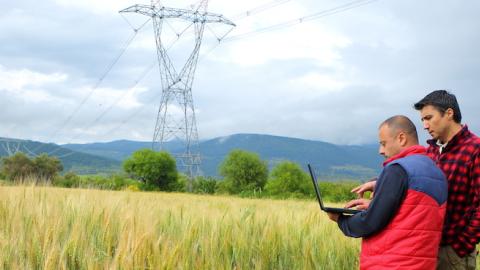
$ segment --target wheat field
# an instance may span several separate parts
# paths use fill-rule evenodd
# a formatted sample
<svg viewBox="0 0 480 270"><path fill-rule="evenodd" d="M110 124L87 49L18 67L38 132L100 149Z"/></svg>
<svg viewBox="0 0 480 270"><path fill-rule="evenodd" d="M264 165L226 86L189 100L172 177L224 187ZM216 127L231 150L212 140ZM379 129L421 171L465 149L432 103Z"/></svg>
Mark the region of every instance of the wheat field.
<svg viewBox="0 0 480 270"><path fill-rule="evenodd" d="M0 264L2 269L358 269L359 240L344 237L333 222L324 214L320 212L315 201L271 200L258 200L227 197L193 195L189 194L122 192L27 186L9 187L0 187Z"/></svg>

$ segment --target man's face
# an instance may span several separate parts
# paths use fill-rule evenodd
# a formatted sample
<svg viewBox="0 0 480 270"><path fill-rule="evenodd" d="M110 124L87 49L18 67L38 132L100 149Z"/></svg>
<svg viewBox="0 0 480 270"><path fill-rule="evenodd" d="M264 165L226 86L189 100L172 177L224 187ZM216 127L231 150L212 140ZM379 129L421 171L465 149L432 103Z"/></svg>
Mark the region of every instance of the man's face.
<svg viewBox="0 0 480 270"><path fill-rule="evenodd" d="M428 105L423 107L420 111L421 116L421 120L423 124L423 128L428 131L432 138L438 140L438 139L442 140L447 135L448 131L451 121L450 122L447 113L442 114L438 109L431 105Z"/></svg>
<svg viewBox="0 0 480 270"><path fill-rule="evenodd" d="M379 154L383 156L387 159L400 153L401 151L401 146L400 141L398 137L398 134L393 134L392 130L386 125L384 125L380 127L379 132Z"/></svg>

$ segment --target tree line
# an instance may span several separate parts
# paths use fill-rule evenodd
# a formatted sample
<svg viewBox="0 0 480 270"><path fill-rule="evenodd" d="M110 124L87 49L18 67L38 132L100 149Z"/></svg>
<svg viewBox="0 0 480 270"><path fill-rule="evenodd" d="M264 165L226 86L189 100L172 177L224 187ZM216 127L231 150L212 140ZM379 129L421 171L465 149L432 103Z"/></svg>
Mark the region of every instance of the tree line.
<svg viewBox="0 0 480 270"><path fill-rule="evenodd" d="M72 172L68 172L62 175L63 167L60 161L55 157L50 157L45 154L32 158L22 153L18 153L12 156L2 158L1 163L0 177L10 181L23 181L27 179L32 179L36 182L46 182L56 186L71 188L94 188L118 190L126 189L134 191L142 190L149 191L159 191L190 192L205 194L231 194L246 197L295 198L307 198L314 197L314 192L310 177L299 164L289 161L280 162L269 171L267 161L261 159L257 153L237 149L230 152L225 158L218 168L220 179L212 177L196 177L191 183L191 187L188 186L189 181L185 175L178 172L175 159L169 152L158 152L148 149L142 149L135 152L123 162L123 173L104 176L99 175L89 176L79 176ZM330 201L344 201L354 198L350 190L359 183L345 182L327 182L319 181L323 197Z"/></svg>

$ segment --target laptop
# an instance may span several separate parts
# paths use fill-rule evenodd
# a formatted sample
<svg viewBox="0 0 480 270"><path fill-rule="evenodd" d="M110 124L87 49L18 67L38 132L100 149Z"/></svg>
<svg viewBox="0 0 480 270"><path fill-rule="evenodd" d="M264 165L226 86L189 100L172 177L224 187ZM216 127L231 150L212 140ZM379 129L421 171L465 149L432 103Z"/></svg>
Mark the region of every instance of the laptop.
<svg viewBox="0 0 480 270"><path fill-rule="evenodd" d="M361 212L361 210L346 208L341 208L325 207L321 198L321 195L316 176L312 167L309 163L308 168L311 176L315 191L317 199L319 203L321 210L331 213L343 214L352 215Z"/></svg>

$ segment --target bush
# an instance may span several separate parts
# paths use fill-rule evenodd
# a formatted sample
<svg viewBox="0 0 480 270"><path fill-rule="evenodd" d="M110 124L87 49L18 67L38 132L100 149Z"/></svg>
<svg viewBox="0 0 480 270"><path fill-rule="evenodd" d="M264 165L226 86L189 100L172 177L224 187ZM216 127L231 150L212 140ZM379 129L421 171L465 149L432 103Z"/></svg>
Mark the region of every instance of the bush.
<svg viewBox="0 0 480 270"><path fill-rule="evenodd" d="M29 177L34 174L35 169L33 161L29 157L23 153L17 152L14 156L6 157L2 158L2 174L4 174L8 180L13 180L11 181L20 180Z"/></svg>
<svg viewBox="0 0 480 270"><path fill-rule="evenodd" d="M54 178L53 184L56 186L70 188L79 187L81 179L80 178L80 177L73 172L69 172L62 176L58 176Z"/></svg>
<svg viewBox="0 0 480 270"><path fill-rule="evenodd" d="M180 174L179 175L176 181L169 183L169 184L166 189L166 191L182 192L186 192L187 190L187 184L189 180L188 179L186 175Z"/></svg>
<svg viewBox="0 0 480 270"><path fill-rule="evenodd" d="M43 154L38 156L33 159L34 171L34 175L39 178L49 182L57 176L59 172L63 171L63 166L59 159L55 157L50 157L46 154Z"/></svg>
<svg viewBox="0 0 480 270"><path fill-rule="evenodd" d="M216 186L215 193L222 194L230 194L233 189L233 184L231 180L225 179L220 181L216 184Z"/></svg>
<svg viewBox="0 0 480 270"><path fill-rule="evenodd" d="M133 153L131 157L124 161L123 167L125 172L131 175L135 178L143 182L148 186L155 186L162 190L170 191L177 190L182 188L182 183L178 183L178 174L175 160L168 152L156 152L150 149L142 149Z"/></svg>
<svg viewBox="0 0 480 270"><path fill-rule="evenodd" d="M272 171L270 175L270 178L266 185L265 190L271 195L277 197L286 198L290 197L301 198L311 194L313 187L309 175L305 173L299 165L292 162L286 161L277 165Z"/></svg>
<svg viewBox="0 0 480 270"><path fill-rule="evenodd" d="M211 177L197 177L193 183L192 192L196 193L205 194L214 194L216 190L217 186L217 180Z"/></svg>
<svg viewBox="0 0 480 270"><path fill-rule="evenodd" d="M33 179L35 182L42 181L50 182L57 176L59 172L63 170L63 166L58 158L49 156L45 154L40 155L32 159L23 153L17 152L15 155L2 158L2 173L8 180L17 181L23 181L26 179Z"/></svg>
<svg viewBox="0 0 480 270"><path fill-rule="evenodd" d="M251 152L240 150L232 150L227 156L220 166L220 175L223 176L226 181L222 188L226 188L229 193L237 194L244 191L262 190L265 185L268 177L268 169L266 161L261 160L257 154Z"/></svg>
<svg viewBox="0 0 480 270"><path fill-rule="evenodd" d="M138 185L129 185L125 190L129 191L136 192L140 191L140 189Z"/></svg>
<svg viewBox="0 0 480 270"><path fill-rule="evenodd" d="M358 183L346 182L319 182L322 198L324 201L337 202L345 202L356 198L356 194L351 192L353 188L359 185Z"/></svg>
<svg viewBox="0 0 480 270"><path fill-rule="evenodd" d="M96 189L117 190L121 190L125 189L129 187L133 188L134 185L139 191L140 189L141 183L135 180L128 178L127 176L116 174L109 176L93 175L83 176L79 176L72 172L69 172L63 176L59 176L54 179L53 184L56 186L70 188L92 188Z"/></svg>

